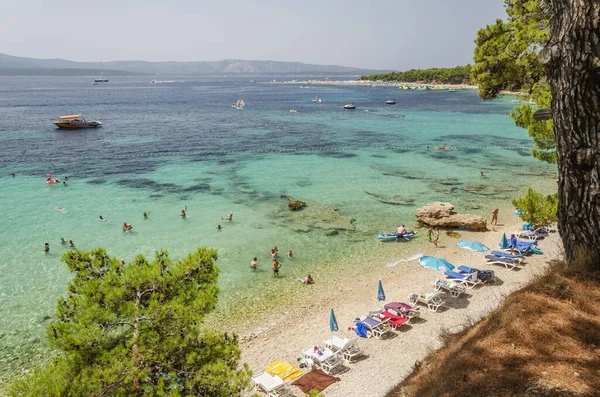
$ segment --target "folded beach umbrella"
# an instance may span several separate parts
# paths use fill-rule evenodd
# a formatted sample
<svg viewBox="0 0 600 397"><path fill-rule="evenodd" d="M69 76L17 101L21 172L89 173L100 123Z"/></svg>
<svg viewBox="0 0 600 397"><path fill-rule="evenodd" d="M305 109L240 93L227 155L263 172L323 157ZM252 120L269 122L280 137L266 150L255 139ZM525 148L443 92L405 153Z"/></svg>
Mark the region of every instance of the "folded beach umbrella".
<svg viewBox="0 0 600 397"><path fill-rule="evenodd" d="M488 247L479 242L468 240L460 240L456 245L460 248L468 249L469 250L476 252L482 252L489 251Z"/></svg>
<svg viewBox="0 0 600 397"><path fill-rule="evenodd" d="M331 332L335 332L339 331L338 323L337 322L333 309L331 309L330 316L330 330Z"/></svg>
<svg viewBox="0 0 600 397"><path fill-rule="evenodd" d="M501 239L501 241L499 245L501 249L504 249L509 248L510 245L507 238L505 233L503 233L503 235Z"/></svg>
<svg viewBox="0 0 600 397"><path fill-rule="evenodd" d="M379 280L378 287L377 300L380 301L385 301L386 299L386 298L382 285L381 280Z"/></svg>
<svg viewBox="0 0 600 397"><path fill-rule="evenodd" d="M451 263L444 259L436 257L430 256L422 256L419 260L419 264L424 267L442 271L453 270L455 267Z"/></svg>

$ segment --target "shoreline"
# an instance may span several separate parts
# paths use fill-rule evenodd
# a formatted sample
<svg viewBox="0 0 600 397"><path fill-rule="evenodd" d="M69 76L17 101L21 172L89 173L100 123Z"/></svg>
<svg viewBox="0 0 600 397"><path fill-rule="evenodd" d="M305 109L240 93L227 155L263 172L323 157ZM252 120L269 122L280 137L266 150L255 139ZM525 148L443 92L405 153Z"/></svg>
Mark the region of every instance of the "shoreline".
<svg viewBox="0 0 600 397"><path fill-rule="evenodd" d="M414 363L421 360L433 349L438 349L441 345L438 336L441 330L457 331L463 327L484 317L501 303L508 294L521 288L547 268L547 262L559 253L560 239L557 232L539 243L544 255L535 255L527 258L526 263L520 271L508 271L502 267L482 264L482 253L472 253L454 246L460 239L451 238L442 233L440 248L436 249L431 245L424 254L443 257L456 265L464 264L482 269L493 269L500 281L495 284L478 287L467 291L467 299L447 299L450 308L440 313L434 313L422 308L423 323L416 323L395 332L396 336L385 340L361 339L357 342L368 358L345 366L349 371L340 375L342 380L326 389L324 395L331 396L362 395L383 396L410 374ZM408 294L432 291L431 282L444 277L442 273L423 268L414 261L407 261L390 267L377 267L335 283L333 287L315 289L316 285L304 286L307 293L302 294L293 308L282 309L282 314L267 317L267 321L248 328L240 337L241 361L247 363L255 374L264 372L267 365L279 359L295 366L302 350L319 343L331 335L328 325L329 309L334 308L340 329L338 336L352 338L355 333L347 330L352 324L352 318L367 314L369 310L384 306L376 301L377 281L381 279L388 299L386 301L407 301ZM505 222L494 230L485 232L461 232L461 239L470 239L482 242L492 249L496 246L503 232L511 233L523 223L516 215L500 216ZM297 396L303 395L298 388L292 387ZM405 259L415 256L413 252L406 255ZM376 382L364 382L367 378Z"/></svg>

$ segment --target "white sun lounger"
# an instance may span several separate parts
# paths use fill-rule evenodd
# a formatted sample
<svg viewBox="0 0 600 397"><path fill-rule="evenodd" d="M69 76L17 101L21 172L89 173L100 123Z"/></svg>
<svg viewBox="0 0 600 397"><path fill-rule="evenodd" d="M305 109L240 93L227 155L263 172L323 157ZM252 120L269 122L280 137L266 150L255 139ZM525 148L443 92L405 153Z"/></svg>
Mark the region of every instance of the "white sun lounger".
<svg viewBox="0 0 600 397"><path fill-rule="evenodd" d="M255 385L255 390L265 392L270 397L289 397L294 396L292 392L284 381L276 375L272 375L266 372L265 372L253 377L252 376L252 381Z"/></svg>
<svg viewBox="0 0 600 397"><path fill-rule="evenodd" d="M355 358L363 354L357 342L358 338L354 338L350 339L346 338L341 338L335 335L332 336L332 337L324 341L325 346L335 352L339 352L343 355L344 361L351 362Z"/></svg>
<svg viewBox="0 0 600 397"><path fill-rule="evenodd" d="M321 368L326 374L330 374L338 367L343 365L343 361L339 352L335 352L327 347L322 347L314 346L310 348L305 350L304 350L302 354L303 358L312 360L315 364Z"/></svg>
<svg viewBox="0 0 600 397"><path fill-rule="evenodd" d="M413 304L421 303L427 306L430 310L435 312L444 305L445 302L442 296L442 293L438 291L433 292L424 294L413 294L409 296L409 301Z"/></svg>
<svg viewBox="0 0 600 397"><path fill-rule="evenodd" d="M435 291L444 291L449 293L452 298L457 298L466 291L466 281L458 280L454 280L438 279L432 283Z"/></svg>
<svg viewBox="0 0 600 397"><path fill-rule="evenodd" d="M392 332L391 327L388 326L387 323L388 320L382 320L376 319L372 317L368 317L361 321L365 326L368 334L374 336L378 339L390 332Z"/></svg>

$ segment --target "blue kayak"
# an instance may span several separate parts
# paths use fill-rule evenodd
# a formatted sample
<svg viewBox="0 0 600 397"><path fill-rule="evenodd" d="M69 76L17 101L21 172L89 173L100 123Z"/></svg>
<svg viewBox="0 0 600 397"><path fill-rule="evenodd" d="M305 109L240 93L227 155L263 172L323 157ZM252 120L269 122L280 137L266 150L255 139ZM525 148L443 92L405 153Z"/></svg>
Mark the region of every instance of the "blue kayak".
<svg viewBox="0 0 600 397"><path fill-rule="evenodd" d="M408 241L418 233L413 231L400 236L394 233L390 234L379 235L375 236L379 239L390 240L397 240L402 238Z"/></svg>

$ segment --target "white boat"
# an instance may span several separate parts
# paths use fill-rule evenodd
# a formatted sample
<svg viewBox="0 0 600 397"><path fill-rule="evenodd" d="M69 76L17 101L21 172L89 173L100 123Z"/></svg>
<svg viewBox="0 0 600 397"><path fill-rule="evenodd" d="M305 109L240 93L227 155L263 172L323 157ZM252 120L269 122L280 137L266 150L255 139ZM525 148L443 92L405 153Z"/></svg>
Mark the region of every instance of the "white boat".
<svg viewBox="0 0 600 397"><path fill-rule="evenodd" d="M102 62L100 59L101 69L101 73L100 71L101 77L95 79L94 82L97 83L104 83L109 82L109 79L103 77L103 69Z"/></svg>
<svg viewBox="0 0 600 397"><path fill-rule="evenodd" d="M356 105L354 103L344 104L344 109L356 109Z"/></svg>
<svg viewBox="0 0 600 397"><path fill-rule="evenodd" d="M94 120L87 120L79 114L70 115L60 116L59 120L53 121L53 124L60 128L76 129L87 128L96 128L102 126L102 122Z"/></svg>
<svg viewBox="0 0 600 397"><path fill-rule="evenodd" d="M387 100L386 103L388 105L392 105L396 104L396 101L394 100Z"/></svg>
<svg viewBox="0 0 600 397"><path fill-rule="evenodd" d="M236 102L236 103L231 105L232 108L237 108L235 109L242 110L244 107L244 103L243 99L241 99Z"/></svg>
<svg viewBox="0 0 600 397"><path fill-rule="evenodd" d="M456 89L452 88L451 88L447 91L452 92L456 92Z"/></svg>

